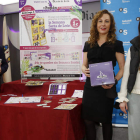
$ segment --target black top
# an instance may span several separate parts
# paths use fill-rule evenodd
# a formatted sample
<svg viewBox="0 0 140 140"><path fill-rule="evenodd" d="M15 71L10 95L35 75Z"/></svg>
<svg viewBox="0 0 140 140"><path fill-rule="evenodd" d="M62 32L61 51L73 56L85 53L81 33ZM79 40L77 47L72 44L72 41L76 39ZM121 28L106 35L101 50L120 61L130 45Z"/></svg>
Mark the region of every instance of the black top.
<svg viewBox="0 0 140 140"><path fill-rule="evenodd" d="M112 43L105 42L105 44L104 42L101 46L97 45L99 44L97 43L91 48L89 43L87 42L86 42L84 47L83 52L88 52L87 55L88 60L88 64L97 63L103 62L112 61L113 67L116 65L116 58L115 53L117 52L125 54L124 53L123 45L122 41L116 40L114 44Z"/></svg>
<svg viewBox="0 0 140 140"><path fill-rule="evenodd" d="M132 93L131 92L134 86L136 80L138 69L139 71L140 60L139 51L140 53L139 41L140 37L138 36L134 38L129 42L133 45L130 47L130 52L131 58L129 72L130 72L127 84L127 89L128 93Z"/></svg>

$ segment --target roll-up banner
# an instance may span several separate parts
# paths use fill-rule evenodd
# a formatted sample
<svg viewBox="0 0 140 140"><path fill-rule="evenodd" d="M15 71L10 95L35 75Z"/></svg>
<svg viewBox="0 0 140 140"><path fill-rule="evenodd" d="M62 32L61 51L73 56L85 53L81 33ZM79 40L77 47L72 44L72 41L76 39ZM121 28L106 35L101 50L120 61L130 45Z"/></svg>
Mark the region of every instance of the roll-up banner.
<svg viewBox="0 0 140 140"><path fill-rule="evenodd" d="M136 36L138 35L138 25L140 18L140 0L100 0L100 2L101 10L106 9L112 13L115 19L116 25L116 29L117 29L116 33L117 35L117 39L122 41L125 53L125 58L127 55L127 53L130 46L131 46L130 41L132 39ZM114 109L113 112L112 118L113 118L112 122L115 124L128 124L128 118L127 114L125 114L119 109ZM120 79L116 87L118 92L120 91L121 81ZM119 69L118 64L117 65L114 70L116 75Z"/></svg>
<svg viewBox="0 0 140 140"><path fill-rule="evenodd" d="M21 74L23 77L34 78L46 77L61 78L72 78L81 76L81 72L80 68L82 63L82 0L19 0L19 8L20 12L19 16L20 32L20 66Z"/></svg>

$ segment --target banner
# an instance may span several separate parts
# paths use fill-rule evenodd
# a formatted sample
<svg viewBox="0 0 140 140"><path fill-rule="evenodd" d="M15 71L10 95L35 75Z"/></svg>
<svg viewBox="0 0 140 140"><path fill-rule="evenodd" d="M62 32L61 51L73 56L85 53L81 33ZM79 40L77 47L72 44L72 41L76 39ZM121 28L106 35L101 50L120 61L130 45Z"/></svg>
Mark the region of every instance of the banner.
<svg viewBox="0 0 140 140"><path fill-rule="evenodd" d="M116 31L117 37L117 39L123 41L123 45L125 53L125 56L127 56L127 53L130 46L131 46L130 41L132 39L136 36L138 35L138 25L140 18L140 0L105 0L101 0L100 2L101 6L101 10L106 9L110 11L113 15L115 19L117 32ZM121 110L115 109L114 108L113 114L113 118L112 122L116 124L128 124L128 118L127 114L124 114ZM118 92L120 91L121 81L120 79L116 87ZM117 65L114 70L116 75L119 69L118 65Z"/></svg>
<svg viewBox="0 0 140 140"><path fill-rule="evenodd" d="M82 0L42 0L19 0L19 8L20 12L19 16L20 32L20 50L21 72L24 77L33 77L37 78L42 77L81 77L82 51Z"/></svg>
<svg viewBox="0 0 140 140"><path fill-rule="evenodd" d="M10 56L10 52L8 40L7 27L6 21L6 17L4 15L3 22L3 44L5 53L5 57L8 63L8 69L3 75L3 79L4 83L9 82L13 81L12 80L11 75L11 71Z"/></svg>

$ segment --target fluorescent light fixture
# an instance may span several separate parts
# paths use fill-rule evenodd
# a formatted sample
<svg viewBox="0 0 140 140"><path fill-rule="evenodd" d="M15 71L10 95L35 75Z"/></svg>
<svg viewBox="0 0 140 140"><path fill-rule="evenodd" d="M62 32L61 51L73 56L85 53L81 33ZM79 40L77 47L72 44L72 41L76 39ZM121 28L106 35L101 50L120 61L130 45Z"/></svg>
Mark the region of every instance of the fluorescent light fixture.
<svg viewBox="0 0 140 140"><path fill-rule="evenodd" d="M19 3L19 0L0 0L0 4L3 5L5 5L15 3Z"/></svg>

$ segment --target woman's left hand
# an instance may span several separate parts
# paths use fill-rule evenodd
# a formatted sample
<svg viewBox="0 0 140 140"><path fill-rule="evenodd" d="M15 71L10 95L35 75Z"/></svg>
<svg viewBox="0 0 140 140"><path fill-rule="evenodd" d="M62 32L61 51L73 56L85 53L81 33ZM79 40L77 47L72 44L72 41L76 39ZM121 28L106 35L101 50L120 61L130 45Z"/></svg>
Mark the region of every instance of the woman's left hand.
<svg viewBox="0 0 140 140"><path fill-rule="evenodd" d="M102 85L102 88L107 89L109 89L113 87L113 84L109 84L111 85Z"/></svg>

